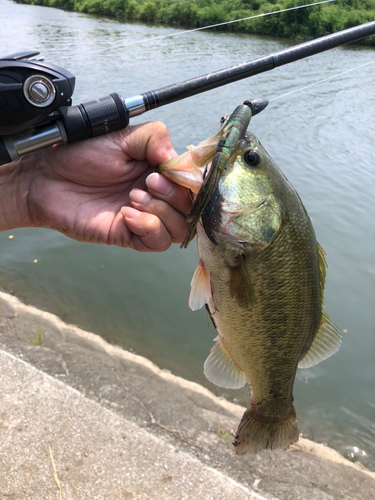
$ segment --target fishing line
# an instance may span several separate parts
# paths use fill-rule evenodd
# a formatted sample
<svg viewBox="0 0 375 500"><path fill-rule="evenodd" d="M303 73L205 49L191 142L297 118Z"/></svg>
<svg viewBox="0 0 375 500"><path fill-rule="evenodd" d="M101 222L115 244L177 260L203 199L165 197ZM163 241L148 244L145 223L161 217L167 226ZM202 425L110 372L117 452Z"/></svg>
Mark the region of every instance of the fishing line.
<svg viewBox="0 0 375 500"><path fill-rule="evenodd" d="M216 27L248 20L271 15L288 11L295 10L316 5L332 2L337 0L322 0L322 1L314 3L283 9L277 11L269 12L243 18L220 23L192 29L191 30L179 31L180 32L165 35L143 40L130 43L129 45L147 43L158 39L162 39L170 37L177 36L194 32L202 30Z"/></svg>
<svg viewBox="0 0 375 500"><path fill-rule="evenodd" d="M323 0L318 2L288 8L266 13L263 13L256 15L243 18L220 23L196 28L177 32L145 39L132 42L126 43L126 47L136 45L153 42L153 41L178 36L195 32L202 30L208 29L244 21L258 18L268 16L275 14L304 8L336 1L337 0ZM90 54L99 54L104 51L108 51L110 49L107 47L103 48L90 52ZM66 56L64 57L60 57L59 60L63 60L72 57L70 56ZM116 48L120 48L122 46L118 44Z"/></svg>
<svg viewBox="0 0 375 500"><path fill-rule="evenodd" d="M289 92L280 96L276 97L273 98L269 100L271 102L284 97L288 96L292 94L306 89L312 87L329 80L336 78L345 74L356 70L368 65L374 64L375 60L368 62L356 67L334 75L330 77L326 78L314 83L295 90Z"/></svg>

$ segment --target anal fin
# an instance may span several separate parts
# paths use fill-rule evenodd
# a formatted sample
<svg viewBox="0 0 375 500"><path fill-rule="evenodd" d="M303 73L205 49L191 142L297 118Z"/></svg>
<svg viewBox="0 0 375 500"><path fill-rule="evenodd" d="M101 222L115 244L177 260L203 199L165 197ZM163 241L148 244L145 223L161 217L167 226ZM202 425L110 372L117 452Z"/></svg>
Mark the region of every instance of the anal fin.
<svg viewBox="0 0 375 500"><path fill-rule="evenodd" d="M319 328L309 349L305 356L300 361L298 365L299 368L308 368L315 365L336 353L340 348L342 340L339 330L330 319L327 314L323 312L321 322Z"/></svg>
<svg viewBox="0 0 375 500"><path fill-rule="evenodd" d="M220 339L219 339L212 349L204 364L204 373L207 379L214 384L220 387L228 389L240 389L246 384L247 380L243 371L236 365L223 345Z"/></svg>

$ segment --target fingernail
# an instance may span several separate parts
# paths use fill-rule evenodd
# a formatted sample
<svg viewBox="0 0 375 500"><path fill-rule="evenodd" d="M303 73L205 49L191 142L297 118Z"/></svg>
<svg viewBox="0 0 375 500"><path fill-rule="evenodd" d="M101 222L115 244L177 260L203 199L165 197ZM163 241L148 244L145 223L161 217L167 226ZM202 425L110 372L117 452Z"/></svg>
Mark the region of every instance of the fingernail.
<svg viewBox="0 0 375 500"><path fill-rule="evenodd" d="M177 157L178 155L178 153L173 149L172 149L168 151L170 155L170 157L171 159Z"/></svg>
<svg viewBox="0 0 375 500"><path fill-rule="evenodd" d="M135 203L145 205L149 202L152 198L148 193L139 189L134 189L130 191L129 196L130 200Z"/></svg>
<svg viewBox="0 0 375 500"><path fill-rule="evenodd" d="M158 193L164 196L168 196L172 191L173 189L173 185L168 181L164 177L157 173L151 173L146 179L146 183L147 187L153 191Z"/></svg>
<svg viewBox="0 0 375 500"><path fill-rule="evenodd" d="M131 207L125 207L125 206L121 208L121 214L126 218L134 219L140 215L141 213L141 212Z"/></svg>

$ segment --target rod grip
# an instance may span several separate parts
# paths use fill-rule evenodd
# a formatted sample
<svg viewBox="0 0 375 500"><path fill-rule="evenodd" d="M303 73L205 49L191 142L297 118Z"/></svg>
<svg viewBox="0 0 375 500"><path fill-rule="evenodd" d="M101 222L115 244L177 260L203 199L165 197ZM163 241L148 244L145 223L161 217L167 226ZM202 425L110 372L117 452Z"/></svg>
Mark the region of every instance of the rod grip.
<svg viewBox="0 0 375 500"><path fill-rule="evenodd" d="M106 134L126 127L129 123L129 113L122 98L118 94L114 93L108 96L74 106L60 108L59 110L69 143L71 143Z"/></svg>

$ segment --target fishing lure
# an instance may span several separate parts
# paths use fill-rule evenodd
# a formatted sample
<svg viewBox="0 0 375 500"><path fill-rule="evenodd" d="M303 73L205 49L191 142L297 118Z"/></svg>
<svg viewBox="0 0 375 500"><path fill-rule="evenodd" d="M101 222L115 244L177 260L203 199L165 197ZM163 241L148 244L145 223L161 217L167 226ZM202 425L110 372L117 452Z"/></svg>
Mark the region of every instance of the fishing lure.
<svg viewBox="0 0 375 500"><path fill-rule="evenodd" d="M193 236L197 223L216 192L220 178L225 170L228 163L236 152L239 141L243 139L252 117L260 112L268 105L268 101L264 99L255 99L250 101L246 101L241 105L237 106L231 115L225 118L221 128L213 137L220 137L215 150L211 151L205 158L208 162L212 159L212 163L209 173L207 174L197 195L192 208L186 219L190 226L188 234L180 247L186 249ZM214 239L212 243L217 244Z"/></svg>

